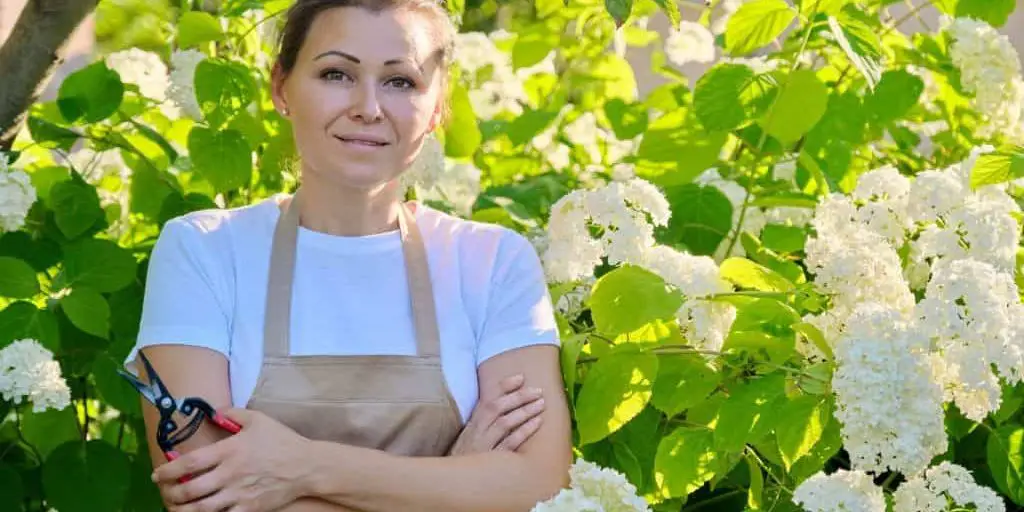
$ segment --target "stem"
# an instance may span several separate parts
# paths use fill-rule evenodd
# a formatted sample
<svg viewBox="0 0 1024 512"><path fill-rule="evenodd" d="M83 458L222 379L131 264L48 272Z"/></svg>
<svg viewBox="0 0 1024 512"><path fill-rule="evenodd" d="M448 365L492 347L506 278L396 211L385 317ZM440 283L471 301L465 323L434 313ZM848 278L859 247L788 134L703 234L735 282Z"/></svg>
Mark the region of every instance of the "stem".
<svg viewBox="0 0 1024 512"><path fill-rule="evenodd" d="M122 448L122 444L125 430L126 422L126 417L123 415L121 415L118 433L117 443L117 447L119 450Z"/></svg>
<svg viewBox="0 0 1024 512"><path fill-rule="evenodd" d="M88 441L89 423L90 417L89 419L87 392L87 383L86 378L82 377L81 382L83 391L82 402L82 406L84 418L84 422L82 430L82 441Z"/></svg>
<svg viewBox="0 0 1024 512"><path fill-rule="evenodd" d="M25 438L22 431L20 413L16 407L15 410L15 424L18 437L20 441L30 448L40 465L42 464L44 459L38 449Z"/></svg>
<svg viewBox="0 0 1024 512"><path fill-rule="evenodd" d="M932 6L932 0L926 0L925 2L913 8L903 16L898 19L880 35L880 39L884 38L893 31L897 29L905 22L911 18L916 16L920 20L918 13L925 8ZM909 0L904 0L909 7L911 5ZM927 25L922 20L922 23L927 29Z"/></svg>
<svg viewBox="0 0 1024 512"><path fill-rule="evenodd" d="M910 14L917 19L920 24L929 32L933 32L931 28L927 23L919 14L921 10L921 6L930 5L931 1L930 0L921 5L916 7L912 4L911 0L904 0L905 5L907 5L911 9Z"/></svg>
<svg viewBox="0 0 1024 512"><path fill-rule="evenodd" d="M794 491L785 486L774 474L770 468L764 462L757 453L756 451L747 446L745 449L746 452L751 454L759 465L765 470L768 475L776 484L780 488L784 490L792 496L794 495Z"/></svg>
<svg viewBox="0 0 1024 512"><path fill-rule="evenodd" d="M724 501L737 495L747 492L745 489L735 489L730 491L702 501L683 508L681 512L690 512L704 509L704 508L718 503L719 502Z"/></svg>
<svg viewBox="0 0 1024 512"><path fill-rule="evenodd" d="M897 473L894 471L889 474L883 482L881 486L885 489L887 489L891 483L896 479Z"/></svg>

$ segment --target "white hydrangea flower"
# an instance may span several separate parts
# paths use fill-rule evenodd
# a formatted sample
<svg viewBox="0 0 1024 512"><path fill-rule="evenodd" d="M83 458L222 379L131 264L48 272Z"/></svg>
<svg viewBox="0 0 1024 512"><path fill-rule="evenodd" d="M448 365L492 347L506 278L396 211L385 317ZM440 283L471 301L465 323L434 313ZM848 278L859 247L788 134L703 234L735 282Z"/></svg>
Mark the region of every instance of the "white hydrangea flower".
<svg viewBox="0 0 1024 512"><path fill-rule="evenodd" d="M893 245L881 234L871 229L859 215L857 207L850 198L839 194L832 194L819 204L812 223L817 235L808 238L805 247L807 267L814 276L814 284L832 297L833 308L829 313L832 317L827 324L839 329L860 303L876 302L896 309L908 317L913 313L915 301L903 274L900 258Z"/></svg>
<svg viewBox="0 0 1024 512"><path fill-rule="evenodd" d="M548 227L549 237L548 249L543 258L549 279L557 282L577 280L592 275L594 267L600 264L602 256L606 256L611 264L642 262L644 250L654 245L654 226L666 226L670 215L669 203L656 187L639 178L626 182L614 182L594 190L577 189L563 197L553 205ZM588 230L591 226L601 227L602 237L594 239Z"/></svg>
<svg viewBox="0 0 1024 512"><path fill-rule="evenodd" d="M965 91L974 95L973 102L978 111L987 117L988 124L981 132L982 136L1001 134L1018 142L1024 141L1024 80L1021 76L1021 64L1018 55L1009 38L985 22L969 18L958 18L951 23L947 30L953 42L950 48L950 57L960 71L962 85Z"/></svg>
<svg viewBox="0 0 1024 512"><path fill-rule="evenodd" d="M9 167L9 155L0 151L0 232L12 232L21 229L25 222L28 212L37 199L37 193L28 174L22 170Z"/></svg>
<svg viewBox="0 0 1024 512"><path fill-rule="evenodd" d="M1012 274L1000 271L989 263L971 259L960 259L941 263L933 268L933 276L927 287L924 298L918 305L917 316L924 334L930 337L938 355L935 361L937 377L944 387L947 400L953 400L966 417L979 422L999 407L1001 396L999 381L990 368L994 364L1000 376L1013 384L1021 381L1024 370L1024 334L1016 325L1024 312Z"/></svg>
<svg viewBox="0 0 1024 512"><path fill-rule="evenodd" d="M979 512L1005 512L1005 504L998 494L991 489L976 484L967 468L945 461L927 470L923 476L916 476L901 484L894 494L894 512L946 512L949 498L958 506L965 507L972 505Z"/></svg>
<svg viewBox="0 0 1024 512"><path fill-rule="evenodd" d="M137 85L142 95L161 103L167 99L167 92L170 85L167 68L160 56L155 53L136 48L132 48L107 55L105 59L106 64L120 75L122 82Z"/></svg>
<svg viewBox="0 0 1024 512"><path fill-rule="evenodd" d="M481 181L482 172L470 162L450 159L440 155L442 162L443 170L433 177L434 182L432 187L418 187L418 197L446 202L453 206L456 212L464 216L469 216L481 190ZM438 156L436 147L431 147L429 155L425 155L422 161L418 159L413 172L430 175L431 171L426 170L425 167L437 167L436 163ZM427 163L428 160L434 160L434 163Z"/></svg>
<svg viewBox="0 0 1024 512"><path fill-rule="evenodd" d="M26 401L32 403L34 413L51 409L62 410L70 404L70 390L61 375L60 365L53 358L53 354L37 341L29 338L15 341L0 351L0 395L16 404Z"/></svg>
<svg viewBox="0 0 1024 512"><path fill-rule="evenodd" d="M925 469L932 458L947 451L947 439L943 419L943 389L934 381L928 354L928 340L898 311L884 305L869 302L860 305L846 321L845 331L835 344L834 350L837 367L832 383L837 405L835 416L842 425L842 437L854 469L870 472L882 472L890 469L905 474L915 474Z"/></svg>
<svg viewBox="0 0 1024 512"><path fill-rule="evenodd" d="M740 7L744 4L746 0L724 0L718 4L721 7L722 11L712 24L711 29L713 34L717 35L722 34L725 32L729 18L738 11Z"/></svg>
<svg viewBox="0 0 1024 512"><path fill-rule="evenodd" d="M727 57L719 60L723 63L743 65L751 69L755 74L760 75L769 73L777 69L781 63L778 59L770 59L766 56L759 56L755 57ZM795 161L794 168L795 170Z"/></svg>
<svg viewBox="0 0 1024 512"><path fill-rule="evenodd" d="M205 54L196 50L189 49L176 51L171 55L170 85L167 90L167 97L184 113L195 120L200 121L203 117L201 109L197 99L194 86L196 69L201 62L207 58Z"/></svg>
<svg viewBox="0 0 1024 512"><path fill-rule="evenodd" d="M886 512L886 505L883 489L875 485L870 475L860 471L839 470L829 475L820 472L807 479L796 488L792 500L809 512Z"/></svg>
<svg viewBox="0 0 1024 512"><path fill-rule="evenodd" d="M516 115L522 112L522 104L528 100L523 85L523 80L530 75L553 69L553 60L545 60L529 69L513 70L511 55L498 48L497 43L512 36L508 32L496 31L490 34L479 32L459 33L455 43L455 61L465 74L464 78L470 86L469 91L470 102L477 117L483 120L489 120L504 112L509 112Z"/></svg>
<svg viewBox="0 0 1024 512"><path fill-rule="evenodd" d="M607 512L597 501L585 495L584 492L578 489L562 489L556 496L547 501L539 503L532 508L530 512Z"/></svg>
<svg viewBox="0 0 1024 512"><path fill-rule="evenodd" d="M599 503L605 512L641 512L650 510L649 505L637 495L637 489L620 473L609 468L603 468L583 459L579 459L570 467L570 480L572 488L580 490L586 496Z"/></svg>
<svg viewBox="0 0 1024 512"><path fill-rule="evenodd" d="M404 173L400 174L399 181L403 189L415 186L421 190L429 191L436 188L441 181L445 170L446 163L443 146L435 136L431 135L426 137L419 152Z"/></svg>
<svg viewBox="0 0 1024 512"><path fill-rule="evenodd" d="M691 343L708 350L717 351L722 347L737 314L736 308L728 303L704 300L714 294L733 291L731 285L721 277L719 268L713 259L707 256L696 256L682 252L666 246L658 246L649 248L641 265L659 275L669 284L679 289L686 299L676 314L682 333Z"/></svg>
<svg viewBox="0 0 1024 512"><path fill-rule="evenodd" d="M669 60L678 67L690 62L705 63L713 62L715 58L714 36L709 30L699 23L684 20L680 22L679 28L671 28L664 41L664 50Z"/></svg>

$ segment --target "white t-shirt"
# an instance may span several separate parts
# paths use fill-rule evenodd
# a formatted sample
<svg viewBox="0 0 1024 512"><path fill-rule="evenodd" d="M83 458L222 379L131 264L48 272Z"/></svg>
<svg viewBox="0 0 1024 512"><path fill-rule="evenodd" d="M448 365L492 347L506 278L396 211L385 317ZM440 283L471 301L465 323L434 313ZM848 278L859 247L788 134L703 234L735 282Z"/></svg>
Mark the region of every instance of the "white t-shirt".
<svg viewBox="0 0 1024 512"><path fill-rule="evenodd" d="M139 348L161 344L184 344L214 349L228 357L233 406L244 407L254 390L263 355L264 313L272 236L280 211L271 198L249 206L189 213L166 223L153 250L149 267L138 343L125 362L132 363ZM530 345L559 343L557 328L540 261L534 248L523 236L504 227L464 220L420 204L415 213L424 239L437 308L443 372L465 422L478 400L477 366L486 360L509 350ZM363 237L340 237L299 228L291 328L291 353L295 355L334 355L415 354L416 346L402 249L398 231Z"/></svg>

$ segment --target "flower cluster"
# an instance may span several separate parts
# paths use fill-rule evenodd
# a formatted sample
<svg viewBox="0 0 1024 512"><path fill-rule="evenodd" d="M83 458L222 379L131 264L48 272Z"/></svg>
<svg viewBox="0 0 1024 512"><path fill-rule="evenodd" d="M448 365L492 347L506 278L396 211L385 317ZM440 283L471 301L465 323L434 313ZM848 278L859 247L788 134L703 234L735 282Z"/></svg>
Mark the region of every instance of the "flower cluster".
<svg viewBox="0 0 1024 512"><path fill-rule="evenodd" d="M1018 142L1024 141L1024 81L1021 77L1021 64L1017 53L1008 37L1000 34L997 30L985 22L967 18L957 18L946 28L953 42L950 48L950 58L959 69L961 76L960 80L964 90L974 95L973 102L976 109L987 118L988 123L979 133L984 136L1001 134Z"/></svg>
<svg viewBox="0 0 1024 512"><path fill-rule="evenodd" d="M637 496L637 489L620 473L608 468L603 468L583 459L578 459L570 469L570 488L561 490L556 496L549 500L536 505L531 512L650 512L650 507L645 500Z"/></svg>
<svg viewBox="0 0 1024 512"><path fill-rule="evenodd" d="M809 512L884 512L887 508L882 488L874 484L870 475L860 471L839 470L829 475L820 472L804 481L794 490L793 501Z"/></svg>
<svg viewBox="0 0 1024 512"><path fill-rule="evenodd" d="M544 60L532 66L518 69L513 68L511 55L497 47L514 35L503 31L496 31L489 34L478 32L459 33L455 45L455 61L471 86L468 88L470 101L477 117L482 120L490 120L504 112L519 115L522 111L522 104L528 100L522 83L526 78L535 74L547 72L554 73L554 54L550 53Z"/></svg>
<svg viewBox="0 0 1024 512"><path fill-rule="evenodd" d="M670 215L669 203L656 187L641 179L634 179L626 182L613 182L602 188L591 190L577 189L564 196L553 205L549 222L549 242L543 258L549 278L557 282L575 281L591 275L604 256L612 264L629 263L638 264L644 260L644 252L655 244L654 225L666 226ZM598 231L597 236L591 235L593 229Z"/></svg>
<svg viewBox="0 0 1024 512"><path fill-rule="evenodd" d="M27 173L22 170L9 167L8 155L0 152L0 232L19 230L23 226L28 213L37 198L37 194Z"/></svg>
<svg viewBox="0 0 1024 512"><path fill-rule="evenodd" d="M59 410L70 405L70 390L62 377L59 364L53 360L53 354L35 340L24 339L15 341L0 351L0 395L16 404L20 403L24 400L32 403L34 412L41 412L51 408Z"/></svg>
<svg viewBox="0 0 1024 512"><path fill-rule="evenodd" d="M1000 497L992 490L976 484L969 471L961 466L946 461L930 469L922 476L915 477L901 484L894 494L894 512L946 512L949 498L958 506L965 507L972 504L977 512L1005 512L1005 505Z"/></svg>
<svg viewBox="0 0 1024 512"><path fill-rule="evenodd" d="M196 96L194 84L196 69L201 62L206 59L206 54L196 50L175 51L171 57L170 85L167 91L167 97L185 114L197 121L202 120L202 112Z"/></svg>
<svg viewBox="0 0 1024 512"><path fill-rule="evenodd" d="M708 63L715 60L715 51L714 36L709 30L699 23L690 21L681 21L678 27L673 27L666 37L664 46L666 55L671 62L678 66L691 62L702 63Z"/></svg>
<svg viewBox="0 0 1024 512"><path fill-rule="evenodd" d="M845 332L835 344L835 358L838 367L833 378L833 388L838 406L834 416L842 425L842 436L853 467L859 470L881 472L889 469L906 474L915 474L925 469L932 458L947 451L947 441L943 419L943 392L932 376L927 339L905 320L900 312L869 301L857 309L847 321Z"/></svg>
<svg viewBox="0 0 1024 512"><path fill-rule="evenodd" d="M953 260L937 268L927 287L925 297L918 305L918 317L923 331L933 340L937 355L935 365L948 399L954 401L967 418L979 421L999 407L1001 392L998 378L990 369L994 365L1000 375L1010 383L1021 382L1024 369L1024 334L1018 326L1024 307L1018 299L1018 290L1011 274L1000 271L988 263L971 259Z"/></svg>
<svg viewBox="0 0 1024 512"><path fill-rule="evenodd" d="M167 99L167 91L170 86L167 67L157 54L136 48L132 48L127 50L116 52L106 56L105 61L108 66L119 74L122 82L136 85L143 96L162 103Z"/></svg>

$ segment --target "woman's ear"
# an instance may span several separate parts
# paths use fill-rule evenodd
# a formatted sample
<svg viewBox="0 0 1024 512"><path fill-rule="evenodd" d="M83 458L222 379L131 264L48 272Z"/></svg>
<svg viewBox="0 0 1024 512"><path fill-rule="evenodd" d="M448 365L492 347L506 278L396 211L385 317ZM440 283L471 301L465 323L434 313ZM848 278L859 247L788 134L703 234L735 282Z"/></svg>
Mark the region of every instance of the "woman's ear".
<svg viewBox="0 0 1024 512"><path fill-rule="evenodd" d="M290 111L284 91L284 86L286 78L286 74L281 66L279 62L274 64L271 74L271 89L272 99L276 110L285 116L290 115Z"/></svg>

